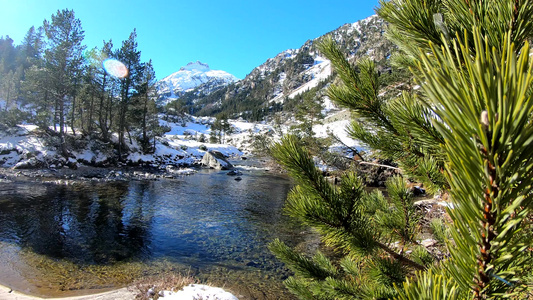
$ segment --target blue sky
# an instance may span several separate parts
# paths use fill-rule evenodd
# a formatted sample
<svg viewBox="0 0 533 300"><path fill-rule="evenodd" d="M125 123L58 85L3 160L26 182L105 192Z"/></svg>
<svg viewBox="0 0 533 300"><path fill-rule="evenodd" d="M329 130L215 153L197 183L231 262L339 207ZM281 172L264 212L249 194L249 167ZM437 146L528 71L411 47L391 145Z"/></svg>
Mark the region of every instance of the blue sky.
<svg viewBox="0 0 533 300"><path fill-rule="evenodd" d="M237 0L217 1L201 0L147 1L135 0L107 1L95 0L0 0L0 36L8 35L19 45L28 29L33 25L37 27L59 9L74 9L77 18L81 20L85 35L84 43L88 48L101 47L103 40L113 39L115 48L119 48L123 40L127 39L133 28L137 29L139 49L142 53L142 60L146 61L152 58L157 77L160 79L178 70L189 62L198 60L210 65L211 69L226 71L242 79L255 68L270 58L287 49L298 48L309 39L313 39L333 30L346 23L352 23L375 13L374 9L378 4L378 0L365 1L361 0L298 1L284 0L263 1L249 0L243 1Z"/></svg>

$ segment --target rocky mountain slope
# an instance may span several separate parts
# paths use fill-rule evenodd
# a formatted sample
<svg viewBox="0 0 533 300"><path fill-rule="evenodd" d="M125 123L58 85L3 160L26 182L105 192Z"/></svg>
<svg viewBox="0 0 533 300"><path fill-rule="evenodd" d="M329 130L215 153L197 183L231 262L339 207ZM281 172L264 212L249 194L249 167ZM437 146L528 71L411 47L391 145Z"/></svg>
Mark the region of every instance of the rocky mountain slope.
<svg viewBox="0 0 533 300"><path fill-rule="evenodd" d="M289 49L268 60L251 71L244 79L206 93L206 89L200 87L187 91L179 96L181 100L186 106L188 111L197 115L212 116L224 111L231 117L242 117L249 120L261 120L271 112L283 110L287 101L313 88L323 89L334 80L329 60L325 59L318 51L315 45L327 35L331 35L337 42L348 57L354 61L365 56L370 57L380 66L385 68L393 47L392 43L386 40L384 34L386 23L375 15L354 23L346 24L323 36L308 41L298 49Z"/></svg>

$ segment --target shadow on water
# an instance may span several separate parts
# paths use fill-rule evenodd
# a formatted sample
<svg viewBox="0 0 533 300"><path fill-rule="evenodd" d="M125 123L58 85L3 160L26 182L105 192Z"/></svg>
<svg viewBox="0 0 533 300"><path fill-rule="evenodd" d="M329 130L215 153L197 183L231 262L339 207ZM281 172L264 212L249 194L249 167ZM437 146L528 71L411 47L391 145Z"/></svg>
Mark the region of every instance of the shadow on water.
<svg viewBox="0 0 533 300"><path fill-rule="evenodd" d="M186 272L206 281L223 285L256 299L273 299L290 297L280 283L290 274L267 249L267 244L277 237L293 245L306 242L307 237L301 234L302 230L283 215L282 208L291 184L286 178L259 171L246 171L240 182L225 173L205 170L194 175L174 180L114 182L101 183L81 182L70 186L47 184L10 183L0 186L0 245L0 262L0 268L4 269L0 282L10 285L21 278L27 286L22 290L48 296L57 296L56 290L82 290L123 285L137 277L165 272ZM124 282L114 280L113 276L122 278ZM65 281L68 276L72 285Z"/></svg>

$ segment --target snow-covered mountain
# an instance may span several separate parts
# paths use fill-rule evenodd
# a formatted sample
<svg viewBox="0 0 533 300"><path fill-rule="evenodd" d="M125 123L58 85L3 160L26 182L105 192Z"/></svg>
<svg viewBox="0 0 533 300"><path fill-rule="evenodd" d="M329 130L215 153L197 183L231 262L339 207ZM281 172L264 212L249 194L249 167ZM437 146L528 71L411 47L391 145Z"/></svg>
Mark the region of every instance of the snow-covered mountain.
<svg viewBox="0 0 533 300"><path fill-rule="evenodd" d="M326 94L320 91L328 86L334 79L330 62L320 54L316 46L325 36L330 35L337 43L348 58L353 61L365 56L373 59L380 68L384 69L388 68L388 59L394 47L392 43L385 38L384 34L386 23L376 15L353 23L346 24L320 37L308 41L298 49L290 49L282 52L255 68L242 80L218 89L211 93L201 93L195 90L181 95L185 101L189 111L197 115L212 116L224 111L231 117L242 117L249 120L260 120L270 111L279 111L281 106L285 112L286 101L308 92L318 95ZM330 103L326 96L323 101L327 107Z"/></svg>
<svg viewBox="0 0 533 300"><path fill-rule="evenodd" d="M175 100L182 96L185 92L190 92L194 90L199 94L208 94L216 90L239 80L238 78L233 75L221 70L210 70L209 65L199 61L187 63L189 64L180 68L180 70L164 78L157 83L157 87L158 91L160 104L165 104Z"/></svg>

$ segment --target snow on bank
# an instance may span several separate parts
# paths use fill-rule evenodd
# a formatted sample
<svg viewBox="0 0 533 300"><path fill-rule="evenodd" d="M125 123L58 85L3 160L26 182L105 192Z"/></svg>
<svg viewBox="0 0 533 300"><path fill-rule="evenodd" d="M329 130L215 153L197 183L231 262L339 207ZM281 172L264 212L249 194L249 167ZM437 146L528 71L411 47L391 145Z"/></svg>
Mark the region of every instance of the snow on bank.
<svg viewBox="0 0 533 300"><path fill-rule="evenodd" d="M329 152L342 154L343 156L353 158L354 154L351 150L346 147L347 146L351 148L356 149L359 151L365 150L360 145L359 141L353 139L348 135L347 129L350 124L351 120L335 120L337 121L328 122L324 124L313 125L313 131L318 138L324 138L329 137L333 135L336 136L339 141L334 141L332 145L329 148ZM315 156L314 161L316 166L322 171L331 171L336 169L329 166L318 158Z"/></svg>
<svg viewBox="0 0 533 300"><path fill-rule="evenodd" d="M127 145L130 151L125 160L131 164L143 164L166 169L167 165L180 166L190 166L198 164L207 151L212 150L217 151L228 157L235 157L242 156L243 152L236 146L243 147L249 146L251 134L259 134L263 131L269 130L269 126L250 123L242 121L233 121L233 135L226 136L225 140L233 143L220 144L207 142L211 131L210 124L214 119L188 117L188 122L177 122L161 121L161 124L169 127L171 130L157 140L154 153L146 154L142 153L140 145L133 138L131 143L126 138ZM72 156L68 161L62 157L55 147L48 145L51 141L49 137L42 133L38 134L37 126L31 125L20 125L0 133L0 167L9 167L24 166L39 168L60 168L66 165L79 164L98 166L106 166L113 165L116 160L116 152L112 144L107 144L100 141L84 139L80 134L76 138L78 146L83 145L78 149L69 150ZM116 133L111 137L116 143Z"/></svg>
<svg viewBox="0 0 533 300"><path fill-rule="evenodd" d="M163 291L163 299L168 300L197 300L202 299L225 300L238 300L238 298L232 294L220 288L213 287L205 285L192 284L185 287L181 290L177 292Z"/></svg>
<svg viewBox="0 0 533 300"><path fill-rule="evenodd" d="M38 126L28 125L20 125L8 131L10 132L0 133L0 165L11 167L15 165L25 158L32 158L38 160L46 160L46 159L57 155L56 151L45 146L45 144L43 140L37 137L29 135Z"/></svg>
<svg viewBox="0 0 533 300"><path fill-rule="evenodd" d="M231 133L223 136L224 144L209 143L211 132L211 125L215 119L207 117L184 116L173 120L160 120L161 125L167 126L170 130L157 140L154 153L144 154L135 138L126 138L127 145L130 150L126 157L127 164L151 166L166 170L167 165L187 167L199 164L201 160L207 151L217 151L228 157L237 157L250 154L252 145L257 137L269 137L276 141L282 134L288 133L289 125L275 126L266 122L254 123L241 120L229 120L231 127ZM113 143L106 143L96 140L90 140L78 134L75 139L77 149L70 149L72 157L67 160L61 156L58 150L49 144L57 142L38 130L35 125L20 125L0 133L0 167L14 167L20 164L30 168L61 168L65 166L86 165L106 167L115 165L117 161L117 153ZM346 132L346 128L349 124L349 120L335 120L331 118L323 125L315 125L313 129L317 137L326 137L332 134L336 135L346 146L360 148L359 143L351 139ZM346 147L340 143L335 143L329 150L338 152L345 151ZM112 139L115 144L118 139L117 134L113 134Z"/></svg>

